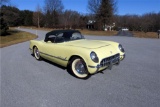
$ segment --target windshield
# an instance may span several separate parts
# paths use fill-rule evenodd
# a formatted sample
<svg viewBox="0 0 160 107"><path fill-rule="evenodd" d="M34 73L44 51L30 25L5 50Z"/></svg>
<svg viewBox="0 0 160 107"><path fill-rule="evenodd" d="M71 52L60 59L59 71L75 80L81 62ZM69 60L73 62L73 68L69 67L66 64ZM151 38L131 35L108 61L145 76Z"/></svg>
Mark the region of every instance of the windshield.
<svg viewBox="0 0 160 107"><path fill-rule="evenodd" d="M75 40L84 39L84 38L81 34L76 32L77 33L73 33L70 37L69 40Z"/></svg>
<svg viewBox="0 0 160 107"><path fill-rule="evenodd" d="M84 36L81 35L81 33L76 32L71 34L65 33L61 33L58 35L57 36L55 40L56 43L59 43L71 41L82 39L84 39Z"/></svg>

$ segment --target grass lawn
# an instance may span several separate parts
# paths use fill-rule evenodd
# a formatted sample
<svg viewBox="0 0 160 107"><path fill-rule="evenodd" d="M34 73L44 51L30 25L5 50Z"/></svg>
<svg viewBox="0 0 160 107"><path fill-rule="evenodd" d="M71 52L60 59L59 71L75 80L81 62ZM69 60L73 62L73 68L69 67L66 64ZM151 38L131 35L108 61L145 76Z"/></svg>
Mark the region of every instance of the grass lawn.
<svg viewBox="0 0 160 107"><path fill-rule="evenodd" d="M8 32L9 33L5 36L0 36L0 48L8 46L19 43L23 42L37 38L37 36L33 34L27 32L19 31L15 29L9 29Z"/></svg>
<svg viewBox="0 0 160 107"><path fill-rule="evenodd" d="M78 30L84 35L89 35L102 36L112 36L117 34L119 32L117 31L96 31L88 30L84 29L86 30Z"/></svg>
<svg viewBox="0 0 160 107"><path fill-rule="evenodd" d="M132 31L132 32L134 36L134 37L145 38L158 38L158 36L157 32L146 32L148 33L136 31Z"/></svg>

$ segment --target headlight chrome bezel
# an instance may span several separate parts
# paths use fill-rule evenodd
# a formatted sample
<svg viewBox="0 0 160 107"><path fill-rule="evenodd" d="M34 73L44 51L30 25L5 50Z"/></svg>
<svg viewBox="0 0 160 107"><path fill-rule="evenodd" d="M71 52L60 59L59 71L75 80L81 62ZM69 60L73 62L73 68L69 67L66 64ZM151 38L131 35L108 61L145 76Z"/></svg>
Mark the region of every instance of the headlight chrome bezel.
<svg viewBox="0 0 160 107"><path fill-rule="evenodd" d="M93 62L98 63L99 61L99 59L96 53L92 51L90 54L90 57Z"/></svg>
<svg viewBox="0 0 160 107"><path fill-rule="evenodd" d="M122 45L120 43L119 46L118 46L120 51L124 53L125 51Z"/></svg>

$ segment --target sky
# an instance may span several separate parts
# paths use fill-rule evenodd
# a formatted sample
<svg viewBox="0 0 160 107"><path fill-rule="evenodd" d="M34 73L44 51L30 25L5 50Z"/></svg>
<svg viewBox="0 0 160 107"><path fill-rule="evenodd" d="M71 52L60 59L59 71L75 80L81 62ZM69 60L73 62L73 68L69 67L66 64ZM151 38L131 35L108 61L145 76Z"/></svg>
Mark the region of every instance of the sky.
<svg viewBox="0 0 160 107"><path fill-rule="evenodd" d="M121 15L131 14L142 15L146 13L148 13L152 12L156 13L160 12L160 0L116 0L117 2L117 10L116 14ZM83 14L87 14L89 12L87 8L88 0L61 0L63 5L64 5L64 9L73 10ZM10 4L15 6L21 10L30 10L35 11L38 4L43 8L44 6L44 0L10 0Z"/></svg>

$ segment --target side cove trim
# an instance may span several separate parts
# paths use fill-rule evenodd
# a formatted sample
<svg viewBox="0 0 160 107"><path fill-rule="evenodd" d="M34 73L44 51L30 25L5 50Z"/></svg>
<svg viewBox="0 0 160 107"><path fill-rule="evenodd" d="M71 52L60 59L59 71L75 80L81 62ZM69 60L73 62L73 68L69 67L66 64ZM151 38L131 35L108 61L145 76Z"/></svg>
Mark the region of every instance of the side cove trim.
<svg viewBox="0 0 160 107"><path fill-rule="evenodd" d="M56 56L50 55L46 53L40 52L40 54L42 54L46 55L50 57L56 58L64 61L69 61L65 59L68 57L66 57L64 58L60 56Z"/></svg>

